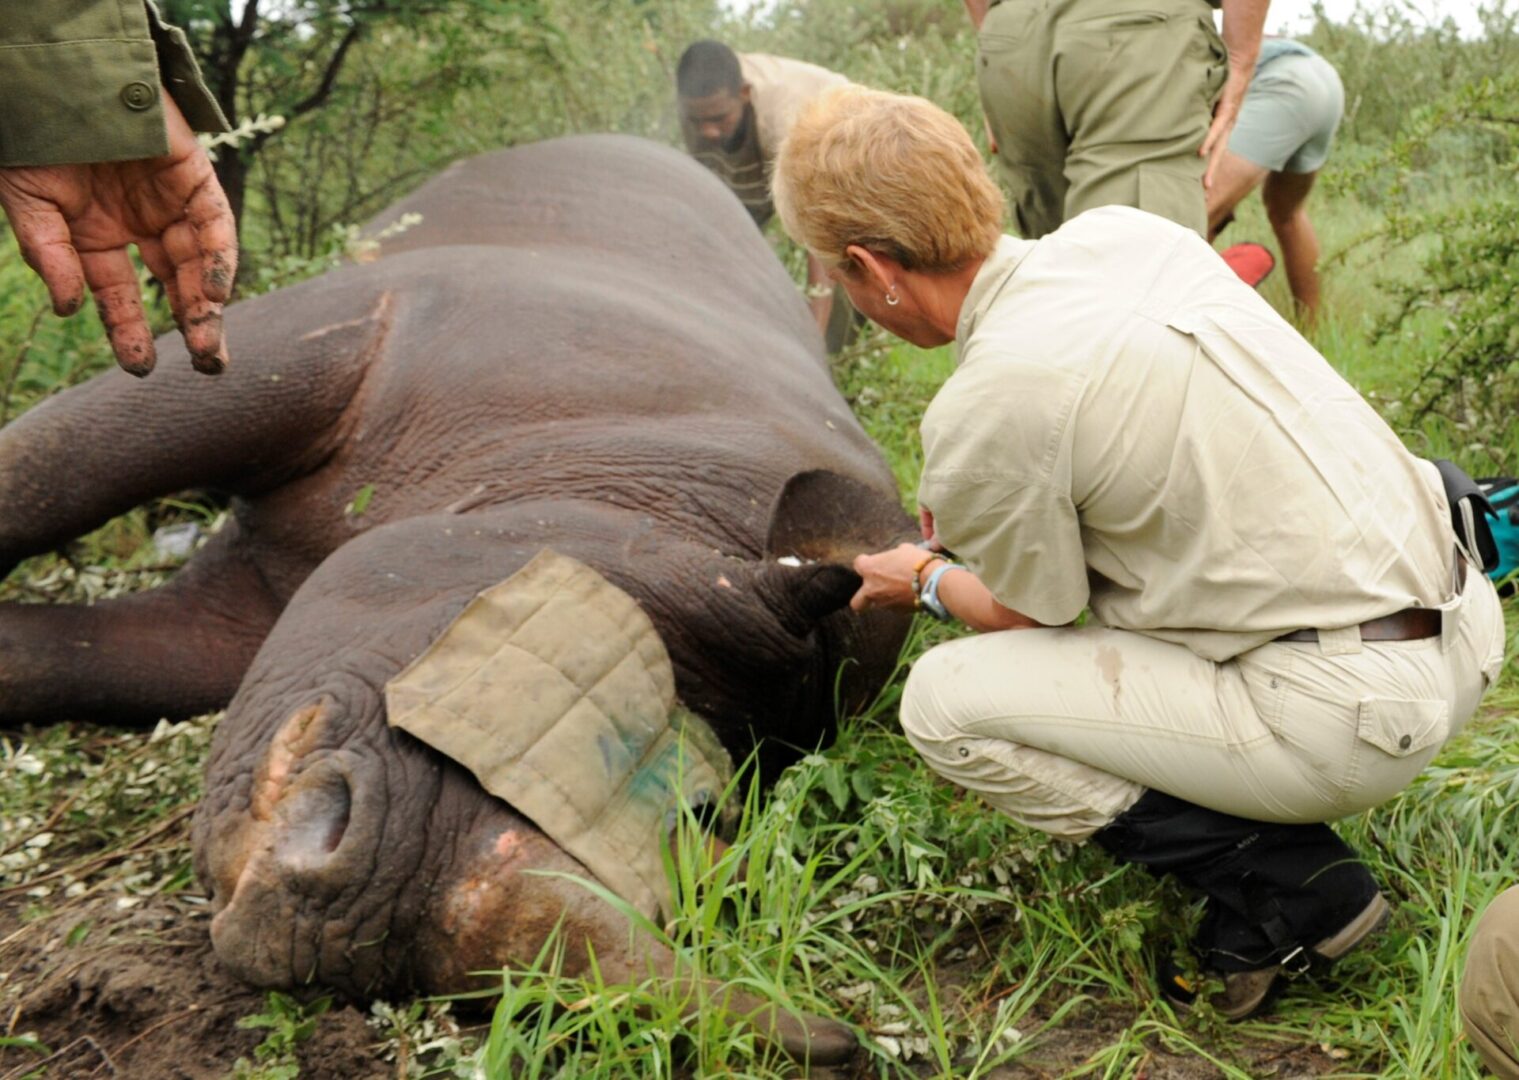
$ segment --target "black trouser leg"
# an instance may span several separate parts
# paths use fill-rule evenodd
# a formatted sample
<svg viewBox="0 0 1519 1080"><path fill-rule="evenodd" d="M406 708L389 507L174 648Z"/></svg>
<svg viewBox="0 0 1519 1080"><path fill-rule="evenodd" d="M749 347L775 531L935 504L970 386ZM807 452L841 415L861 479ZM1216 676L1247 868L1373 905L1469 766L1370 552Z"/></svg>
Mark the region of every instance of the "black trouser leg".
<svg viewBox="0 0 1519 1080"><path fill-rule="evenodd" d="M1141 865L1157 876L1166 872L1209 897L1208 911L1194 945L1206 967L1222 972L1252 970L1281 962L1300 947L1307 948L1335 933L1368 905L1379 888L1352 850L1326 824L1280 825L1253 821L1210 810L1153 790L1091 838L1117 858Z"/></svg>

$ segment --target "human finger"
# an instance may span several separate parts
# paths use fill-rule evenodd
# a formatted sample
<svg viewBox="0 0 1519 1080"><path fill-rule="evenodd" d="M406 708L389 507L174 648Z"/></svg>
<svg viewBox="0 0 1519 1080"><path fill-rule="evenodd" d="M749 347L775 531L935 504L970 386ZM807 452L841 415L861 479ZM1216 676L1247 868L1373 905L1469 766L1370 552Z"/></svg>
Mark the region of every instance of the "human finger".
<svg viewBox="0 0 1519 1080"><path fill-rule="evenodd" d="M182 304L173 265L164 250L161 241L154 239L144 239L137 244L137 249L144 265L163 288L177 326L182 327Z"/></svg>
<svg viewBox="0 0 1519 1080"><path fill-rule="evenodd" d="M200 259L201 289L205 296L214 303L223 304L230 300L237 269L238 257L236 222L229 203L208 160L205 175L186 205L187 218L193 229Z"/></svg>
<svg viewBox="0 0 1519 1080"><path fill-rule="evenodd" d="M163 287L181 335L186 336L185 304L180 293L177 273L160 243L155 240L138 245L144 262ZM229 357L224 335L218 344L216 353L198 359L195 354L191 353L192 365L205 374L219 374L228 365Z"/></svg>
<svg viewBox="0 0 1519 1080"><path fill-rule="evenodd" d="M1219 136L1224 120L1223 109L1216 111L1198 151L1199 156L1210 160L1219 140Z"/></svg>
<svg viewBox="0 0 1519 1080"><path fill-rule="evenodd" d="M186 328L185 305L179 289L178 276L172 263L159 240L144 240L138 244L138 251L145 265L162 287L181 336L185 337ZM220 356L221 366L225 367L225 347L223 343ZM192 366L195 366L195 358L192 353Z"/></svg>
<svg viewBox="0 0 1519 1080"><path fill-rule="evenodd" d="M926 507L919 507L919 514L920 532L927 550L942 550L943 546L938 539L935 518L933 512Z"/></svg>
<svg viewBox="0 0 1519 1080"><path fill-rule="evenodd" d="M55 205L42 200L27 198L23 200L5 200L5 208L12 225L23 260L41 278L48 290L54 314L67 317L77 312L83 304L85 283L84 274L67 223Z"/></svg>
<svg viewBox="0 0 1519 1080"><path fill-rule="evenodd" d="M136 272L125 248L120 247L83 254L81 264L85 279L95 299L96 307L119 365L130 374L141 377L151 372L157 362L154 341L145 316Z"/></svg>
<svg viewBox="0 0 1519 1080"><path fill-rule="evenodd" d="M197 268L200 275L197 292L213 304L223 304L230 299L237 267L237 246L236 223L228 200L215 173L210 157L197 140L172 97L165 89L162 99L170 145L170 156L176 159L176 166L159 174L153 196L176 223L186 222L192 232ZM187 251L170 250L178 266L191 257ZM185 288L187 303L192 301Z"/></svg>
<svg viewBox="0 0 1519 1080"><path fill-rule="evenodd" d="M176 222L163 232L162 246L175 287L171 302L177 302L176 316L194 367L199 371L209 374L219 373L226 366L222 334L222 305L206 295L202 259L193 228L188 222Z"/></svg>
<svg viewBox="0 0 1519 1080"><path fill-rule="evenodd" d="M1205 191L1212 189L1217 174L1224 162L1234 122L1232 117L1224 127L1219 137L1214 144L1205 169L1204 180Z"/></svg>
<svg viewBox="0 0 1519 1080"><path fill-rule="evenodd" d="M1223 152L1227 145L1227 135L1232 126L1232 122L1221 110L1212 123L1199 153L1207 159L1203 180L1205 190L1211 189L1217 169L1222 162Z"/></svg>

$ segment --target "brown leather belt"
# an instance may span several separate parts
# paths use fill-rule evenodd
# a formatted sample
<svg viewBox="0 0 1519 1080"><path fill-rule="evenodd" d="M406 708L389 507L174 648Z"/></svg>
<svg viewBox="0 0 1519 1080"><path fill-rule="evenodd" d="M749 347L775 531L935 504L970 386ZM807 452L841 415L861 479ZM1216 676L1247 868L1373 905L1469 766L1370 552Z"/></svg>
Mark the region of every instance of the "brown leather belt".
<svg viewBox="0 0 1519 1080"><path fill-rule="evenodd" d="M1360 624L1359 628L1361 641L1396 641L1425 639L1440 635L1442 623L1440 610L1425 608L1409 608ZM1319 630L1305 629L1284 634L1273 640L1280 642L1319 642ZM1466 565L1464 558L1458 558L1456 574L1458 590L1464 588Z"/></svg>
<svg viewBox="0 0 1519 1080"><path fill-rule="evenodd" d="M1435 609L1423 608L1409 608L1359 625L1361 641L1397 641L1423 639L1438 636L1441 630L1441 612ZM1279 642L1319 642L1319 631L1314 628L1290 632L1273 639Z"/></svg>

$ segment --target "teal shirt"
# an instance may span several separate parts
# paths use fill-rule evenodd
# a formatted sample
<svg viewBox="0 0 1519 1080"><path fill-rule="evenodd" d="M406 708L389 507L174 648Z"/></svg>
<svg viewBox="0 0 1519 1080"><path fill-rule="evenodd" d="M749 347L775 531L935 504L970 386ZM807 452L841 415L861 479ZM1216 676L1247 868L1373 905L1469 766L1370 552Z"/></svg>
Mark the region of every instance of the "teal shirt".
<svg viewBox="0 0 1519 1080"><path fill-rule="evenodd" d="M202 79L183 32L163 22L152 0L0 0L0 132L0 166L38 165L124 160L160 156L169 150L160 90L165 86L194 130L225 131L227 122Z"/></svg>

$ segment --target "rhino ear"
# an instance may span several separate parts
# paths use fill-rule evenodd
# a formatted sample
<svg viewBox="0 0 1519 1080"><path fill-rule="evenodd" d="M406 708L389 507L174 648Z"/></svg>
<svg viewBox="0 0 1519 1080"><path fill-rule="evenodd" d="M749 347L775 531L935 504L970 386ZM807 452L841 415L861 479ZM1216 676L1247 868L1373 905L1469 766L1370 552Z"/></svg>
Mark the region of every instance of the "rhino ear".
<svg viewBox="0 0 1519 1080"><path fill-rule="evenodd" d="M807 560L848 564L860 553L881 550L900 540L917 538L913 524L893 495L829 470L813 470L794 474L785 484L772 509L766 549L771 557L792 556Z"/></svg>
<svg viewBox="0 0 1519 1080"><path fill-rule="evenodd" d="M845 606L860 586L862 580L851 568L834 563L818 563L807 566L794 567L777 564L763 565L756 570L752 586L765 605L773 612L785 630L796 637L804 637L813 631L820 620Z"/></svg>

